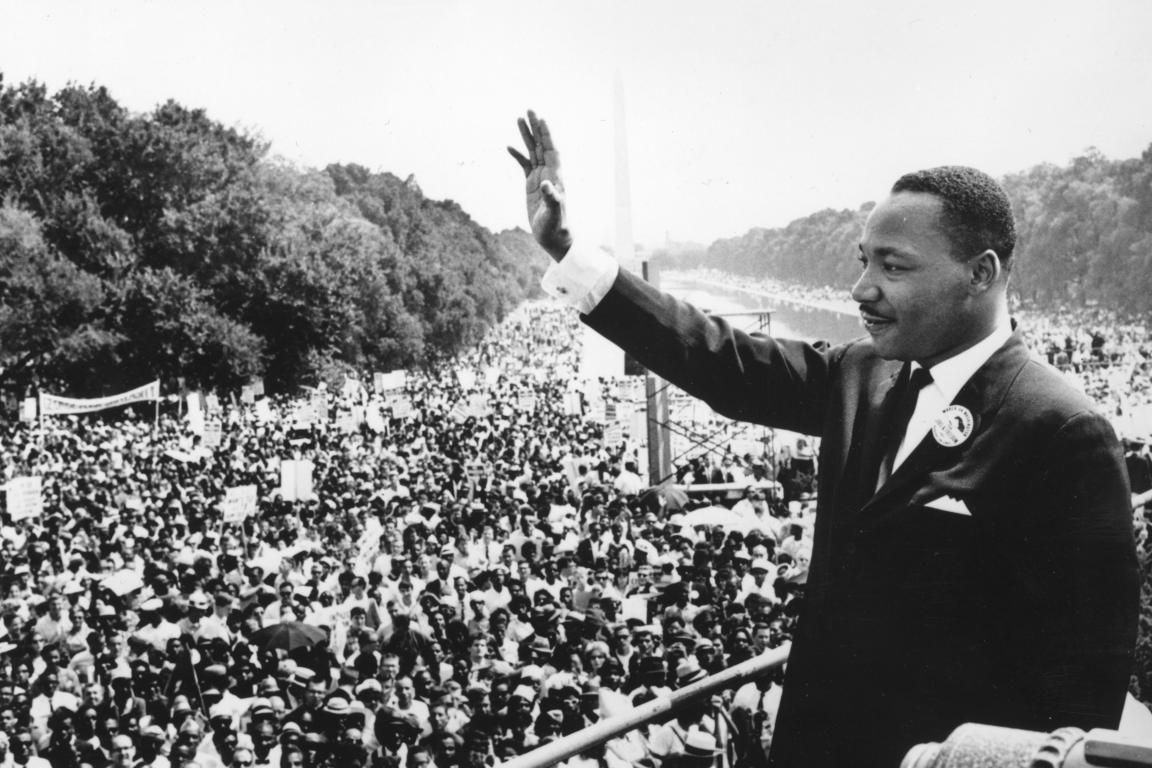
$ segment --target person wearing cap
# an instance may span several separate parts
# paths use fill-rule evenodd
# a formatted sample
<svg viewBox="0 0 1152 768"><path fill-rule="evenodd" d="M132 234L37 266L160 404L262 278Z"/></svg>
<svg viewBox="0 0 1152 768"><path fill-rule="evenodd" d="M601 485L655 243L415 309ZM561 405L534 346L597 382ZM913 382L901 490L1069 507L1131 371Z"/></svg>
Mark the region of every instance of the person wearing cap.
<svg viewBox="0 0 1152 768"><path fill-rule="evenodd" d="M661 768L713 768L721 760L719 765L726 766L732 764L724 759L725 755L724 744L711 734L699 729L693 729L686 734L683 743L661 758Z"/></svg>
<svg viewBox="0 0 1152 768"><path fill-rule="evenodd" d="M715 747L717 721L709 714L712 707L711 701L705 699L692 702L688 705L678 709L674 717L665 723L651 728L649 738L649 750L655 758L662 761L673 755L682 754L693 733L698 732L705 734ZM710 758L714 758L718 755L714 754Z"/></svg>
<svg viewBox="0 0 1152 768"><path fill-rule="evenodd" d="M140 768L169 768L169 763L166 754L168 737L164 730L156 725L149 725L143 730L137 752Z"/></svg>
<svg viewBox="0 0 1152 768"><path fill-rule="evenodd" d="M692 650L697 662L703 671L708 675L715 674L727 668L724 658L723 653L718 651L716 641L708 637L702 637L695 640Z"/></svg>
<svg viewBox="0 0 1152 768"><path fill-rule="evenodd" d="M765 557L758 557L752 560L748 572L741 581L740 590L736 598L737 602L744 603L750 595L755 594L772 603L778 602L774 588L776 565Z"/></svg>
<svg viewBox="0 0 1152 768"><path fill-rule="evenodd" d="M133 633L146 642L153 648L159 651L165 650L170 639L181 637L181 628L176 624L166 619L162 612L164 605L163 601L156 596L140 603L137 608L141 622Z"/></svg>

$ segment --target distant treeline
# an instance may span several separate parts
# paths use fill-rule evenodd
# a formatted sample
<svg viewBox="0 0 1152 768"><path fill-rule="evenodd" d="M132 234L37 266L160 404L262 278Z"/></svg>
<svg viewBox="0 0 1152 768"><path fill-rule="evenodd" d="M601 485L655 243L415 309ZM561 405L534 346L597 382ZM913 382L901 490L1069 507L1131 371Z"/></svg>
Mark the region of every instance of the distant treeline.
<svg viewBox="0 0 1152 768"><path fill-rule="evenodd" d="M201 111L171 101L146 114L131 114L99 86L69 86L52 95L35 81L7 87L0 75L0 392L19 395L36 386L77 395L97 395L160 377L170 392L182 379L187 388L233 388L259 375L273 391L316 382L347 369L373 370L436 365L471 345L537 287L547 259L522 230L493 234L477 224L454 202L425 199L415 181L351 165L303 170L268 158L267 145L254 135L218 124Z"/></svg>
<svg viewBox="0 0 1152 768"><path fill-rule="evenodd" d="M1002 179L1017 217L1018 239L1012 283L1014 293L1024 301L1054 308L1098 305L1130 315L1152 312L1152 145L1139 159L1109 160L1093 148L1064 167L1046 164ZM856 210L824 210L775 229L754 229L739 237L717 241L707 248L656 251L666 268L708 267L742 275L788 280L815 286L850 286L858 274L857 246L865 218L874 205L870 201Z"/></svg>

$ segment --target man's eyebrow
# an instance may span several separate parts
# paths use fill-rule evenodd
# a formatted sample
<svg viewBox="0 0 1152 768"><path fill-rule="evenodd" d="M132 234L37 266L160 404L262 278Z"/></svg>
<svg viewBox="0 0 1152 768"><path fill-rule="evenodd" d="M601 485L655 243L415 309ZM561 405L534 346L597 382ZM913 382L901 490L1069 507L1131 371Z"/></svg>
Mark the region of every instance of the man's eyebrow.
<svg viewBox="0 0 1152 768"><path fill-rule="evenodd" d="M893 246L878 246L871 250L875 257L884 257L888 256L899 257L909 257L912 255ZM858 243L858 249L861 255L864 253L864 248L863 243Z"/></svg>

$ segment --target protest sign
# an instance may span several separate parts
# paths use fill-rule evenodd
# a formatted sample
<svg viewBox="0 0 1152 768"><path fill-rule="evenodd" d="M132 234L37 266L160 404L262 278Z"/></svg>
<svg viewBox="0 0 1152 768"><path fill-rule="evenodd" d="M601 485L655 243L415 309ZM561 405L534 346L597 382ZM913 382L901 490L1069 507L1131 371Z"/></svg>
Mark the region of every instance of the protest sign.
<svg viewBox="0 0 1152 768"><path fill-rule="evenodd" d="M34 422L37 417L37 403L36 398L29 397L23 400L20 407L20 421L25 422Z"/></svg>
<svg viewBox="0 0 1152 768"><path fill-rule="evenodd" d="M303 460L286 460L281 463L281 483L280 490L282 498L287 501L307 501L313 498L313 465L311 461Z"/></svg>
<svg viewBox="0 0 1152 768"><path fill-rule="evenodd" d="M325 390L321 389L317 389L311 393L310 399L314 413L315 424L319 426L326 426L329 416L327 394Z"/></svg>
<svg viewBox="0 0 1152 768"><path fill-rule="evenodd" d="M365 414L365 420L368 428L378 433L386 431L387 427L378 404L372 403L367 408Z"/></svg>
<svg viewBox="0 0 1152 768"><path fill-rule="evenodd" d="M412 404L409 398L405 397L398 397L391 402L392 415L394 418L405 419L409 418L412 414Z"/></svg>
<svg viewBox="0 0 1152 768"><path fill-rule="evenodd" d="M255 389L250 385L246 385L242 387L240 400L242 403L250 405L255 403Z"/></svg>
<svg viewBox="0 0 1152 768"><path fill-rule="evenodd" d="M238 523L257 513L257 489L255 485L246 485L227 488L225 498L221 505L224 523Z"/></svg>
<svg viewBox="0 0 1152 768"><path fill-rule="evenodd" d="M219 447L222 443L222 438L223 430L221 421L217 418L213 418L205 421L202 439L202 445L206 448L214 448Z"/></svg>
<svg viewBox="0 0 1152 768"><path fill-rule="evenodd" d="M646 624L649 620L649 606L651 602L647 596L638 595L636 596L626 597L621 603L620 617L625 621L632 620L637 620Z"/></svg>
<svg viewBox="0 0 1152 768"><path fill-rule="evenodd" d="M475 385L477 377L475 371L468 369L457 369L456 373L458 381L461 387L466 390L472 389Z"/></svg>
<svg viewBox="0 0 1152 768"><path fill-rule="evenodd" d="M354 413L350 411L339 410L336 420L336 427L338 431L346 434L355 432L358 426Z"/></svg>
<svg viewBox="0 0 1152 768"><path fill-rule="evenodd" d="M565 415L574 416L579 416L582 412L582 406L581 393L572 391L574 392L566 392L563 397L563 411Z"/></svg>
<svg viewBox="0 0 1152 768"><path fill-rule="evenodd" d="M38 476L31 477L17 477L7 481L7 510L13 522L25 519L41 516L43 512L42 479Z"/></svg>
<svg viewBox="0 0 1152 768"><path fill-rule="evenodd" d="M477 393L469 396L468 401L468 408L469 414L477 418L484 418L491 414L492 410L487 395Z"/></svg>
<svg viewBox="0 0 1152 768"><path fill-rule="evenodd" d="M304 400L296 403L293 408L291 419L293 429L300 430L307 430L312 427L316 419L316 410L313 400Z"/></svg>
<svg viewBox="0 0 1152 768"><path fill-rule="evenodd" d="M450 410L447 415L453 421L458 424L465 422L470 414L468 409L463 401L457 401Z"/></svg>
<svg viewBox="0 0 1152 768"><path fill-rule="evenodd" d="M404 370L396 370L382 374L377 374L380 376L378 392L384 392L405 389L407 382L407 372Z"/></svg>

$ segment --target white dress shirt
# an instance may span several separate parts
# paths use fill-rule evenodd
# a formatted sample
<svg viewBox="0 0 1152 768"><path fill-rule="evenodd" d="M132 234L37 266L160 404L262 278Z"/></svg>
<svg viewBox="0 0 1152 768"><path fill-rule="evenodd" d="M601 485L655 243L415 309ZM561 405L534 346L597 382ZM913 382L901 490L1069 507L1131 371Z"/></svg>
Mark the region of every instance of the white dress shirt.
<svg viewBox="0 0 1152 768"><path fill-rule="evenodd" d="M994 329L992 333L968 349L929 368L933 381L920 391L915 408L906 428L904 437L893 461L892 471L899 467L931 429L935 420L952 401L968 381L1010 337L1012 332L1009 321L1005 320L1003 324ZM913 371L921 367L918 363L912 362Z"/></svg>

